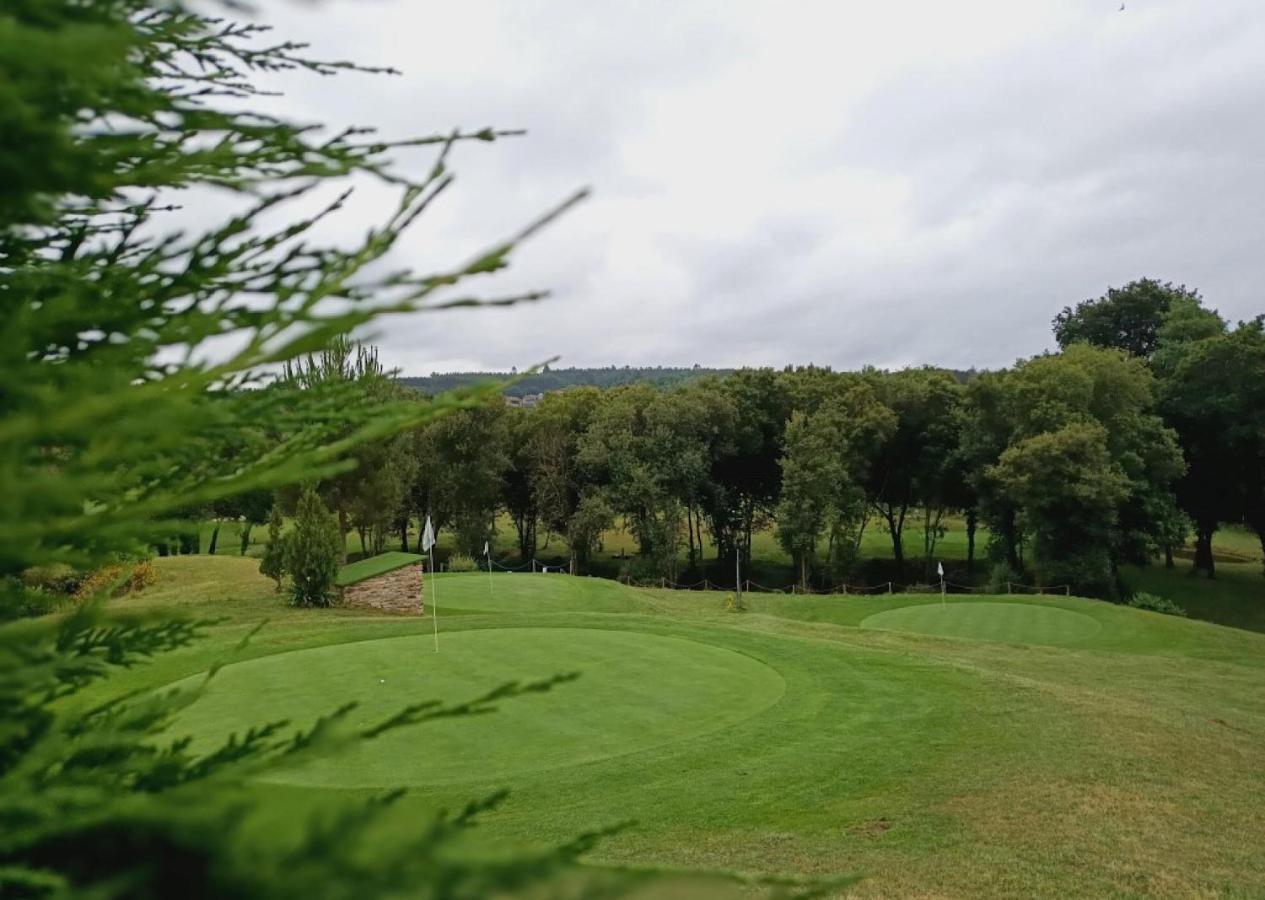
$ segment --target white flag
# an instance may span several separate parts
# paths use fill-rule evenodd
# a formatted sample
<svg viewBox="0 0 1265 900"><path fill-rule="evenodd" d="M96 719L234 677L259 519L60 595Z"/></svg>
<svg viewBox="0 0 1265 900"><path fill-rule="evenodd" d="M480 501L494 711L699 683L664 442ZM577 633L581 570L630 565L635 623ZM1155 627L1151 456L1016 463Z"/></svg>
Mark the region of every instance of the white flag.
<svg viewBox="0 0 1265 900"><path fill-rule="evenodd" d="M490 557L490 551L489 542L485 540L485 544L483 550L485 557Z"/></svg>
<svg viewBox="0 0 1265 900"><path fill-rule="evenodd" d="M432 525L431 518L427 516L425 523L422 539L422 546L423 552L429 552L435 543L435 536Z"/></svg>
<svg viewBox="0 0 1265 900"><path fill-rule="evenodd" d="M944 576L944 567L941 561L938 565L938 574L942 579Z"/></svg>

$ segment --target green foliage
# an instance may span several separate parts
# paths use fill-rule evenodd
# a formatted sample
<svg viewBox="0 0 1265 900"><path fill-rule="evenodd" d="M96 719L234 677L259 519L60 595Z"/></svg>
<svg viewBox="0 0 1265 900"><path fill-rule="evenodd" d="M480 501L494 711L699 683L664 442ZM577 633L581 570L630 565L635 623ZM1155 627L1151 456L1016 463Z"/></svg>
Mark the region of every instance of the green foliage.
<svg viewBox="0 0 1265 900"><path fill-rule="evenodd" d="M268 517L268 536L258 570L267 577L275 581L277 591L281 590L283 577L286 573L287 551L286 538L283 533L284 521L280 507L274 503Z"/></svg>
<svg viewBox="0 0 1265 900"><path fill-rule="evenodd" d="M1093 595L1111 595L1115 589L1111 542L1112 529L1118 524L1117 506L1127 497L1128 483L1108 453L1106 430L1096 424L1070 424L1059 430L1036 435L1005 450L991 474L1014 497L1034 535L1034 547L1042 580L1050 584L1071 583L1075 592Z"/></svg>
<svg viewBox="0 0 1265 900"><path fill-rule="evenodd" d="M446 157L459 141L497 139L491 129L387 143L355 128L330 137L252 111L252 71L297 69L327 74L355 67L310 60L292 43L260 44L258 29L131 0L44 0L7 6L0 21L0 74L5 142L0 150L0 324L4 333L0 441L0 576L53 561L85 569L166 540L183 527L176 519L230 497L344 471L348 451L490 391L423 404L412 398L366 407L356 404L354 384L307 390L270 382L268 371L384 314L480 302L443 293L469 276L496 271L534 227L455 268L422 274L379 266L402 234L453 181ZM351 246L323 244L314 232L341 208L341 189L353 178L374 179L399 195L381 224ZM164 224L171 189L231 194L238 211L184 234ZM434 147L439 159L421 179L410 179L391 169L391 158L406 148Z"/></svg>
<svg viewBox="0 0 1265 900"><path fill-rule="evenodd" d="M590 492L582 496L568 520L566 533L569 544L572 550L573 566L578 562L585 562L596 549L604 533L613 526L615 515L614 511L600 492Z"/></svg>
<svg viewBox="0 0 1265 900"><path fill-rule="evenodd" d="M299 498L293 527L285 541L285 570L290 577L292 602L297 606L326 607L334 602L336 585L342 552L342 541L336 521L314 490L309 487L304 489Z"/></svg>
<svg viewBox="0 0 1265 900"><path fill-rule="evenodd" d="M455 573L474 572L480 569L474 558L465 554L457 553L449 557L447 564L447 571Z"/></svg>
<svg viewBox="0 0 1265 900"><path fill-rule="evenodd" d="M1085 343L1100 347L1118 349L1142 358L1150 358L1157 348L1159 334L1173 304L1182 302L1198 304L1200 299L1197 292L1151 279L1139 279L1120 288L1109 288L1107 294L1097 299L1083 301L1074 308L1066 306L1053 321L1054 334L1061 348L1066 349L1075 343Z"/></svg>
<svg viewBox="0 0 1265 900"><path fill-rule="evenodd" d="M1187 617L1187 611L1169 599L1161 596L1145 592L1136 592L1128 599L1127 604L1132 607L1180 617Z"/></svg>

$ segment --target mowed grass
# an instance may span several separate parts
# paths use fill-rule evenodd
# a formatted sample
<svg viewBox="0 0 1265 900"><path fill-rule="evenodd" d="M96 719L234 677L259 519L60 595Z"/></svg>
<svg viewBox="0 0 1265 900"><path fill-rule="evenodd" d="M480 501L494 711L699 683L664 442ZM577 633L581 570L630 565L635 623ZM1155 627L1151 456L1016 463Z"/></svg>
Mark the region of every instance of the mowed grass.
<svg viewBox="0 0 1265 900"><path fill-rule="evenodd" d="M1095 635L1102 627L1093 617L1080 612L1028 603L958 602L950 605L946 602L906 606L877 613L862 620L860 627L967 639L1062 646L1075 645Z"/></svg>
<svg viewBox="0 0 1265 900"><path fill-rule="evenodd" d="M243 788L275 802L251 824L260 841L282 840L330 799L400 781L413 787L388 827L415 830L426 813L508 787L511 799L481 829L483 841L538 845L631 819L635 824L600 844L591 863L774 874L865 876L849 894L886 897L1145 896L1264 896L1265 884L1265 635L1069 597L853 597L748 596L748 613L724 612L724 595L631 589L611 582L558 575L450 575L431 579L426 590L439 605L440 653L433 650L431 619L289 609L249 560L186 557L159 561L161 581L122 607L180 606L188 614L224 617L202 644L123 674L109 691L150 690L191 679L220 659L262 618L271 624L214 679L176 728L208 746L213 735L281 716L301 725L351 699L368 722L421 699L468 700L498 681L580 671L579 678L545 695L506 702L498 713L472 720L419 727L298 771L280 772Z"/></svg>

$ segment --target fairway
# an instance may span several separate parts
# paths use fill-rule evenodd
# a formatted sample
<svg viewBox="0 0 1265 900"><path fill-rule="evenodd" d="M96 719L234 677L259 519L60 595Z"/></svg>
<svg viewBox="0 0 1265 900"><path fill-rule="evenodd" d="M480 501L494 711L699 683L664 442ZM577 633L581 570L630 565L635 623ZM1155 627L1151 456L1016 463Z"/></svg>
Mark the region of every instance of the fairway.
<svg viewBox="0 0 1265 900"><path fill-rule="evenodd" d="M193 735L221 735L281 719L307 721L351 700L359 704L353 719L358 726L375 724L407 704L432 699L469 699L510 681L533 681L568 672L583 673L577 683L562 690L515 699L494 715L441 720L427 727L423 740L412 730L395 731L295 769L270 774L273 782L328 787L368 787L500 779L509 775L586 763L708 733L746 719L777 701L784 689L783 679L771 668L745 655L699 642L626 631L558 628L506 628L446 633L437 654L430 636L390 638L284 653L227 667L216 676L205 694L176 724L176 731Z"/></svg>
<svg viewBox="0 0 1265 900"><path fill-rule="evenodd" d="M1265 824L1265 639L1261 635L1075 597L941 598L929 595L750 597L747 614L725 612L725 594L634 589L610 581L553 574L451 574L427 582L438 599L440 652L435 653L430 621L345 610L291 610L249 559L162 559L159 583L124 606L180 605L192 614L225 617L206 643L119 676L113 690L140 692L198 685L213 663L227 663L167 731L207 753L229 734L284 718L286 736L350 701L359 703L349 724L370 726L421 700L460 703L504 683L579 671L578 680L500 703L490 715L433 721L253 777L245 789L274 803L250 828L257 841L293 839L297 822L351 792L369 797L391 787L408 787L390 826L404 836L439 809L453 810L503 787L510 797L478 830L491 846L547 846L624 821L636 824L604 841L586 858L593 864L779 875L862 875L858 896L1265 896L1265 863L1257 838ZM271 622L235 657L233 647L264 618Z"/></svg>
<svg viewBox="0 0 1265 900"><path fill-rule="evenodd" d="M1061 646L1075 644L1097 634L1101 626L1094 618L1075 611L1026 603L958 602L948 603L929 603L902 607L871 615L861 622L862 628L908 632L937 636L1012 643L1028 643Z"/></svg>

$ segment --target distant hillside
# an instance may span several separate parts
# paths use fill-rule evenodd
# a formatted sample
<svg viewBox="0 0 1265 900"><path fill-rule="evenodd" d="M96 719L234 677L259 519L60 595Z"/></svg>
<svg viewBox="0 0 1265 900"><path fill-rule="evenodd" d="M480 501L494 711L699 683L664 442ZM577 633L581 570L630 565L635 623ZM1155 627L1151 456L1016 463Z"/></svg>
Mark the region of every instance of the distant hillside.
<svg viewBox="0 0 1265 900"><path fill-rule="evenodd" d="M711 375L724 375L733 370L696 367L688 368L654 367L611 367L601 368L575 368L549 369L529 375L506 390L508 396L519 396L548 392L576 386L589 386L605 388L637 383L647 383L661 387L671 386ZM515 372L454 372L422 377L400 377L398 382L428 394L434 394L491 379L511 378Z"/></svg>
<svg viewBox="0 0 1265 900"><path fill-rule="evenodd" d="M608 388L629 384L644 383L660 387L669 387L708 376L725 376L734 369L695 367L610 367L600 368L574 368L550 369L527 376L506 390L505 394L512 397L539 394L577 386ZM399 377L398 382L430 395L488 380L505 379L515 376L515 372L452 372L419 377ZM978 371L973 370L948 370L960 383L970 380Z"/></svg>

